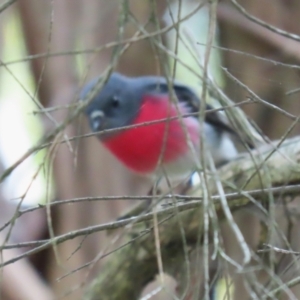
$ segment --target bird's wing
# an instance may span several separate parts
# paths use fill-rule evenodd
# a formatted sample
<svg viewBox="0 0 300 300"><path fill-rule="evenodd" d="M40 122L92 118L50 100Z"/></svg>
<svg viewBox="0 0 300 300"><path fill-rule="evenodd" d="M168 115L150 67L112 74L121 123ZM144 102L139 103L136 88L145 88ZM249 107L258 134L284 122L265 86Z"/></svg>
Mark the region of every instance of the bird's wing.
<svg viewBox="0 0 300 300"><path fill-rule="evenodd" d="M217 129L220 133L225 132L233 136L243 144L245 143L251 148L255 148L251 141L246 140L240 136L239 132L238 132L232 128L227 119L220 111L214 111L214 108L210 105L206 103L205 110L205 121L213 126ZM195 118L200 117L196 114L200 111L201 104L201 100L193 90L193 89L176 81L173 84L173 88L179 102L184 104L187 109L192 113L196 113ZM157 77L150 77L152 84L148 84L148 91L155 92L170 94L169 88L167 83L165 79L160 77L158 81Z"/></svg>
<svg viewBox="0 0 300 300"><path fill-rule="evenodd" d="M177 97L179 101L184 103L188 107L190 111L196 113L200 111L201 102L199 97L195 94L193 90L185 86L176 84L173 86ZM236 131L231 127L227 120L225 116L218 111L212 111L215 109L210 105L206 103L205 112L206 110L205 117L205 122L209 123L221 131L225 131L231 134L236 135ZM197 114L195 117L198 118Z"/></svg>

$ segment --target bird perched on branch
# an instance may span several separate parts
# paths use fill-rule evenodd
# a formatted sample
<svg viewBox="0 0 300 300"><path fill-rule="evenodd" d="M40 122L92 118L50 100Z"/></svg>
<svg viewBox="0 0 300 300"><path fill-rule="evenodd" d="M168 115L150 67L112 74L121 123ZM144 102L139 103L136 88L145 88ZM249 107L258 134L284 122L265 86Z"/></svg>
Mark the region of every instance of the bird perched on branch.
<svg viewBox="0 0 300 300"><path fill-rule="evenodd" d="M201 130L203 130L205 149L210 152L216 165L219 165L237 156L237 150L231 138L235 133L222 113L214 111L206 113L204 122L200 125L198 113L200 109L201 101L192 89L176 81L168 83L164 77L148 76L131 78L117 73L113 73L103 87L93 98L86 108L86 112L92 130L99 133L98 137L106 148L131 170L137 173L154 178L165 175L174 180L186 178L194 172L198 164L199 167ZM85 98L96 87L100 80L99 78L87 84L82 91L81 98ZM213 108L206 104L205 111Z"/></svg>

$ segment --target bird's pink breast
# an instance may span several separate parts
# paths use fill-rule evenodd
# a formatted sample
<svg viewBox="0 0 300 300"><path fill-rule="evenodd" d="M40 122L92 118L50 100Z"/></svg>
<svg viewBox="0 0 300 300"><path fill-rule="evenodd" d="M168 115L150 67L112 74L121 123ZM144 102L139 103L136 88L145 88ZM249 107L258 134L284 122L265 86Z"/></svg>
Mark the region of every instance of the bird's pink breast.
<svg viewBox="0 0 300 300"><path fill-rule="evenodd" d="M161 122L149 125L142 126L121 131L112 137L106 140L104 144L111 152L129 168L136 172L146 174L150 174L155 171L160 160L164 164L175 161L182 156L186 154L189 149L186 136L185 131L179 119ZM169 101L167 96L162 97L154 95L144 97L141 108L132 125L174 117L178 116L177 110L174 104ZM199 135L198 123L196 119L190 117L182 119L189 134L189 137L194 144L198 143ZM187 113L181 106L181 114Z"/></svg>

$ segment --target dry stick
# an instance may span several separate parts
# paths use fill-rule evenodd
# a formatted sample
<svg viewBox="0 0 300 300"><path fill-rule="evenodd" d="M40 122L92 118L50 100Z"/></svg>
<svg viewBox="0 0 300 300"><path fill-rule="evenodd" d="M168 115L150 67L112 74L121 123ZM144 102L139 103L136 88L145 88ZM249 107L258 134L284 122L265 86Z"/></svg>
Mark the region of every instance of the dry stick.
<svg viewBox="0 0 300 300"><path fill-rule="evenodd" d="M8 176L11 174L14 169L18 166L32 154L40 149L41 145L48 143L59 133L77 117L81 112L87 104L83 103L79 105L79 106L69 117L68 116L64 122L63 122L45 137L44 137L38 145L32 147L24 154L10 167L5 170L2 174L0 178L0 183Z"/></svg>
<svg viewBox="0 0 300 300"><path fill-rule="evenodd" d="M216 16L217 0L213 0L209 7L209 27L207 47L205 49L204 59L203 66L203 79L201 101L203 101L203 105L200 106L200 111L199 118L200 128L204 129L205 113L206 100L207 90L207 85L206 80L208 76L208 68L209 60L213 43L215 37L216 25ZM204 298L207 300L210 298L209 293L209 269L210 271L209 262L209 200L210 194L208 190L208 179L207 174L205 171L201 174L199 174L201 179L203 178L202 187L205 192L206 197L204 197L203 207L204 233L203 250L204 272ZM205 139L204 130L200 130L200 140L201 138L200 147L201 154L200 158L201 164L204 169L207 169L206 164L205 153Z"/></svg>
<svg viewBox="0 0 300 300"><path fill-rule="evenodd" d="M149 300L151 299L160 292L162 291L162 287L160 287L162 286L158 287L147 294L141 298L139 299L142 300Z"/></svg>
<svg viewBox="0 0 300 300"><path fill-rule="evenodd" d="M157 213L157 203L154 203L154 200L151 200L151 204L153 207L154 240L155 244L159 279L161 287L165 287L165 283L162 257L161 253L160 242ZM160 152L157 164L157 166L161 166L165 150L167 134L170 123L168 119L166 122L166 127L164 131L163 142L163 146ZM155 13L156 7L154 1L151 1L151 6L153 17L153 22L159 31L159 22ZM139 23L132 13L130 15L132 20L140 30L144 32ZM158 188L159 179L158 177L152 189L154 197L155 196ZM165 66L164 62L158 52L157 55L160 60L160 62L163 67ZM151 38L150 41L153 47L153 42L154 38ZM160 34L157 38L162 42ZM154 49L154 51L156 50L158 49Z"/></svg>
<svg viewBox="0 0 300 300"><path fill-rule="evenodd" d="M296 88L296 89L291 90L287 92L286 93L287 96L294 95L292 94L299 93L300 92L300 88Z"/></svg>
<svg viewBox="0 0 300 300"><path fill-rule="evenodd" d="M29 113L30 114L36 115L38 114L42 114L50 112L54 112L59 110L62 109L69 109L79 104L75 103L69 103L71 104L60 105L49 107L43 108L40 110L36 110Z"/></svg>
<svg viewBox="0 0 300 300"><path fill-rule="evenodd" d="M1 13L15 2L18 0L8 0L7 2L3 3L0 7L0 13Z"/></svg>
<svg viewBox="0 0 300 300"><path fill-rule="evenodd" d="M231 1L234 5L245 17L254 22L268 29L273 32L286 37L293 40L300 41L300 37L299 35L290 33L285 31L281 29L271 25L268 23L263 21L258 18L255 17L247 12L244 7L243 7L235 0L231 0Z"/></svg>
<svg viewBox="0 0 300 300"><path fill-rule="evenodd" d="M108 197L97 197L77 198L53 202L49 204L50 206L81 202L86 201L96 201L127 200L148 200L152 199L152 196L110 196ZM203 197L179 195L174 194L164 196L163 199L169 200L174 199L178 201L176 206L179 212L199 207L202 203ZM137 217L133 217L119 221L115 221L101 225L98 231L111 230L124 227L134 220L136 225L137 224L151 219L152 213L150 213ZM237 199L251 197L262 197L266 196L266 191L262 190L253 190L251 191L247 191L225 194L227 201L232 201ZM290 185L283 188L281 187L272 187L270 190L274 196L285 195L293 196L300 193L300 185ZM44 244L51 240L42 240L40 241L36 241L12 244L6 245L0 248L1 249L7 249L34 246ZM166 208L158 212L160 216L171 214L173 207ZM19 212L19 216L43 207L38 206ZM212 196L209 200L215 203L219 202L221 197L218 195ZM186 203L180 203L179 201L190 201ZM162 199L158 196L153 199Z"/></svg>
<svg viewBox="0 0 300 300"><path fill-rule="evenodd" d="M238 84L244 89L253 97L259 102L273 109L282 113L293 120L293 122L291 126L283 137L279 142L277 146L273 149L273 153L272 151L269 156L273 154L276 151L278 151L278 148L281 144L286 139L288 134L299 121L300 116L295 116L276 106L264 100L259 97L249 88L235 77L225 68L223 68L225 72L231 80ZM261 166L262 168L264 161L263 163L262 161ZM267 158L264 160L267 160L268 156Z"/></svg>
<svg viewBox="0 0 300 300"><path fill-rule="evenodd" d="M263 27L255 22L251 21L246 18L233 7L232 7L227 4L220 4L218 7L218 16L221 21L224 21L242 30L246 33L252 35L256 38L269 45L277 49L282 53L287 56L295 58L299 60L300 58L300 47L299 42L295 41L283 36L273 32L268 29Z"/></svg>
<svg viewBox="0 0 300 300"><path fill-rule="evenodd" d="M158 268L161 287L163 287L165 286L164 281L164 276L163 263L162 259L160 242L158 225L157 210L157 205L154 205L153 210L153 223L155 244L157 259ZM156 193L157 187L156 186L153 190L155 194Z"/></svg>
<svg viewBox="0 0 300 300"><path fill-rule="evenodd" d="M20 262L15 265L11 265L6 268L2 270L3 274L1 274L1 281L2 291L11 299L15 299L48 300L54 299L52 292L46 285L43 281L30 263L26 259L25 261ZM11 259L11 258L20 254L20 250L14 249L15 250L3 251L1 255L4 262ZM0 244L6 239L0 232Z"/></svg>
<svg viewBox="0 0 300 300"><path fill-rule="evenodd" d="M0 267L9 264L27 256L40 251L49 247L54 243L58 244L75 237L90 234L102 230L113 229L130 224L132 221L141 219L145 220L149 220L153 218L153 214L151 213L141 217L137 217L105 224L92 226L82 229L73 231L54 238L54 240L48 241L38 247L27 252L11 260L7 261L3 264ZM273 184L277 184L278 185L286 180L287 175L293 182L299 181L299 172L294 172L294 168L291 168L290 163L279 154L275 153L268 161L269 165L273 167L272 179ZM252 173L251 167L253 164L251 158L245 158L244 160L234 161L223 167L220 171L224 176L231 178L234 174L234 169L238 172L247 172L246 174ZM296 162L295 155L300 152L299 147L299 138L297 139L292 139L281 146L281 151L285 150L286 153L291 155ZM191 203L178 204L178 211L195 208L199 208L199 202L191 202ZM232 208L236 203L240 206L246 203L250 203L249 199L248 199L243 196L229 203ZM156 213L159 217L161 216L174 215L174 210L172 207ZM300 188L297 186L294 191L290 191L294 194ZM253 183L256 188L257 184L258 184L253 177ZM276 168L280 168L280 172L276 171ZM277 189L277 193L281 191ZM265 196L265 193L261 194Z"/></svg>
<svg viewBox="0 0 300 300"><path fill-rule="evenodd" d="M237 83L249 92L250 95L254 98L260 103L261 103L267 107L268 107L284 115L289 118L293 119L294 120L298 118L296 116L273 104L268 102L265 100L256 95L253 91L244 84L241 82L229 72L227 68L222 67L223 70L230 79Z"/></svg>
<svg viewBox="0 0 300 300"><path fill-rule="evenodd" d="M288 288L286 287L292 287L300 283L300 276L297 277L287 282L282 283L282 285L270 291L264 295L262 296L261 300L265 299L269 299L267 298L274 296L279 292Z"/></svg>
<svg viewBox="0 0 300 300"><path fill-rule="evenodd" d="M6 70L12 77L16 82L22 89L25 93L34 103L34 104L40 108L43 108L43 105L37 100L36 99L36 93L33 97L25 86L15 75L7 66L8 65L4 64L0 59L0 64L3 65ZM51 114L47 112L45 112L45 114L51 122L55 124L56 126L58 125L57 121L53 118ZM68 137L65 133L64 135L64 140L67 144L70 150L71 153L72 151L72 149L69 138ZM39 83L40 85L40 82Z"/></svg>
<svg viewBox="0 0 300 300"><path fill-rule="evenodd" d="M291 64L285 63L268 58L263 57L246 52L237 50L215 45L211 46L215 49L222 50L220 51L230 52L247 57L262 61L278 66L288 68L300 70L300 66L295 64ZM203 46L207 45L206 44L198 42L197 44Z"/></svg>
<svg viewBox="0 0 300 300"><path fill-rule="evenodd" d="M266 249L259 249L255 252L259 253L270 252L272 250L279 253L286 254L296 255L300 255L300 252L296 251L295 251L284 249L279 248L269 244L264 244L262 245L266 247Z"/></svg>
<svg viewBox="0 0 300 300"><path fill-rule="evenodd" d="M61 277L56 280L58 280L62 279L76 272L77 271L90 266L91 265L93 265L101 259L106 257L115 252L129 245L138 239L144 236L150 232L153 228L153 226L151 229L145 230L137 236L130 239L128 242L124 243L116 248L107 252L104 251L104 250L100 253L91 261L81 266L76 269L69 272ZM166 221L170 218L173 216L171 216L166 219L162 221L159 222L159 225L160 224Z"/></svg>
<svg viewBox="0 0 300 300"><path fill-rule="evenodd" d="M289 114L288 113L280 108L272 104L271 104L257 96L254 92L236 78L228 71L224 68L225 73L229 76L229 78L236 82L243 88L259 101L263 104L268 106L276 110L281 112L285 115ZM300 120L300 115L298 116L293 116L293 122L286 132L283 136L278 143L265 159L261 162L259 168L263 167L265 162L270 158L272 154L279 150L280 145L285 141L288 135ZM258 171L258 170L250 177L249 177L248 181L250 181L253 175L254 176ZM288 160L290 158L286 157L284 157ZM246 181L245 186L247 183Z"/></svg>
<svg viewBox="0 0 300 300"><path fill-rule="evenodd" d="M0 66L12 64L25 62L30 60L43 58L50 57L62 56L77 55L92 53L97 53L107 49L112 48L118 46L129 44L161 35L171 30L189 18L197 12L194 11L184 17L174 24L165 27L157 31L137 36L133 36L132 38L124 39L123 41L111 42L99 47L96 47L91 49L77 50L63 51L59 52L45 53L30 55L24 58L10 61L4 63L0 63ZM13 0L16 1L18 0Z"/></svg>
<svg viewBox="0 0 300 300"><path fill-rule="evenodd" d="M3 249L3 247L9 239L11 235L11 233L14 227L16 220L20 217L19 210L24 201L25 198L34 181L38 175L43 163L42 162L33 176L27 188L23 194L20 198L20 200L16 206L14 213L10 221L7 222L0 230L1 231L5 228L10 225L10 228L9 228L5 239L0 247L0 249Z"/></svg>

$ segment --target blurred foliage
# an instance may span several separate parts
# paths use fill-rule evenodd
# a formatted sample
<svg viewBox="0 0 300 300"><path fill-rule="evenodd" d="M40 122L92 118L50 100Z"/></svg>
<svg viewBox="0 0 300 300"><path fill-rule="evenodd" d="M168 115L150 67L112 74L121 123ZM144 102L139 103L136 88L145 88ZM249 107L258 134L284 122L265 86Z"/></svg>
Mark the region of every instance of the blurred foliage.
<svg viewBox="0 0 300 300"><path fill-rule="evenodd" d="M209 21L209 7L202 7L198 12L180 24L176 31L172 30L167 33L169 47L185 65L178 63L177 59L170 57L169 56L172 72L174 72L175 78L188 85L193 86L200 96L203 88L202 87L201 77L203 76L203 67L208 43L210 26ZM210 57L208 67L208 75L216 81L221 86L225 85L222 77L220 52L212 47L210 50ZM171 20L177 20L179 4L177 3L172 3L165 13L164 20L170 26L174 22ZM180 18L182 19L193 12L199 5L199 3L190 2L186 2L181 7ZM217 35L213 40L213 45L217 45ZM189 69L193 70L192 73Z"/></svg>
<svg viewBox="0 0 300 300"><path fill-rule="evenodd" d="M8 167L16 161L26 150L39 141L43 134L43 126L40 117L32 112L39 110L37 106L34 102L38 101L35 96L36 92L36 88L29 64L27 61L5 65L5 63L24 58L27 54L20 21L17 11L10 11L2 20L2 34L3 38L1 59L4 64L1 69L0 74L0 139L1 143L0 150L2 155L4 167ZM43 167L34 181L25 199L23 204L29 204L44 203L46 195L46 183L49 182L48 173L47 160L45 160L46 150L41 150L32 157L29 158L16 169L13 174L7 181L5 187L5 192L8 199L20 197L25 192L38 168L43 162Z"/></svg>

